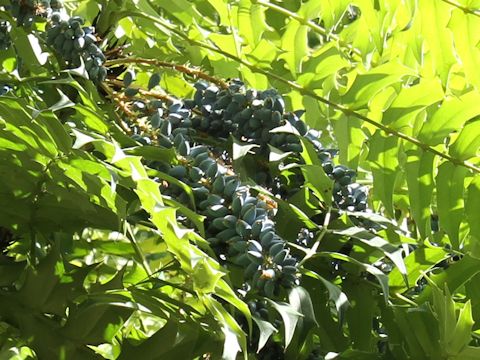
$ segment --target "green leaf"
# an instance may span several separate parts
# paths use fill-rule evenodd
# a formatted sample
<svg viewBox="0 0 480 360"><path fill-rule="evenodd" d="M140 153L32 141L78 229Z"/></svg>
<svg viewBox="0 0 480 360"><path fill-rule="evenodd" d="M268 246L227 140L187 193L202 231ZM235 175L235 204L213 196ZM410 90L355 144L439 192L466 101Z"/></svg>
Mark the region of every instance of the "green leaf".
<svg viewBox="0 0 480 360"><path fill-rule="evenodd" d="M478 347L467 346L456 356L451 359L460 360L475 360L479 358L480 356L480 348Z"/></svg>
<svg viewBox="0 0 480 360"><path fill-rule="evenodd" d="M413 286L423 274L433 267L447 256L447 251L439 247L434 247L430 248L422 247L411 253L403 259L407 270L408 282L409 286ZM404 276L398 268L394 268L389 275L389 285L392 292L397 293L402 293L409 287L406 285Z"/></svg>
<svg viewBox="0 0 480 360"><path fill-rule="evenodd" d="M474 85L477 89L480 89L480 75L477 67L480 62L480 50L475 46L480 40L479 34L476 30L480 24L478 18L472 14L466 13L460 9L453 9L448 25L448 28L452 30L456 52L460 58L466 75L469 82Z"/></svg>
<svg viewBox="0 0 480 360"><path fill-rule="evenodd" d="M407 270L404 263L403 258L403 250L391 244L384 239L380 237L375 235L368 231L362 228L352 226L347 229L343 230L332 230L332 233L344 236L351 238L356 239L369 246L380 251L386 255L395 265L403 276L406 282L408 281L407 276Z"/></svg>
<svg viewBox="0 0 480 360"><path fill-rule="evenodd" d="M250 334L252 330L252 316L249 309L248 305L244 301L240 300L232 288L228 285L224 279L220 279L216 284L215 295L223 299L232 305L237 309L241 311L245 317L247 322Z"/></svg>
<svg viewBox="0 0 480 360"><path fill-rule="evenodd" d="M42 261L37 268L28 268L23 285L19 292L17 299L21 302L32 308L41 309L47 302L49 297L62 278L65 272L63 262L60 257L58 252L55 248Z"/></svg>
<svg viewBox="0 0 480 360"><path fill-rule="evenodd" d="M398 138L392 136L388 136L379 131L378 131L371 137L370 142L368 160L372 170L374 182L373 187L373 196L381 200L385 208L386 213L392 217L394 216L393 205L393 191L398 173L398 168L399 164L398 159L399 143Z"/></svg>
<svg viewBox="0 0 480 360"><path fill-rule="evenodd" d="M304 273L305 275L321 281L327 290L329 294L329 301L333 302L336 308L340 322L342 322L346 311L350 305L346 294L342 292L341 288L314 272L309 270L305 270Z"/></svg>
<svg viewBox="0 0 480 360"><path fill-rule="evenodd" d="M480 120L476 120L469 123L464 126L455 142L452 145L449 150L449 153L455 158L464 161L477 156L478 151L480 147L480 137L477 135L480 134Z"/></svg>
<svg viewBox="0 0 480 360"><path fill-rule="evenodd" d="M188 185L181 181L165 173L155 170L151 170L153 171L149 171L149 174L153 174L160 179L164 180L181 188L188 195L193 208L195 209L195 204L194 197L192 189ZM176 205L185 212L189 214L195 221L195 223L201 232L204 227L202 223L204 217L198 214L195 215L189 212L187 208L180 204ZM175 201L171 198L172 204Z"/></svg>
<svg viewBox="0 0 480 360"><path fill-rule="evenodd" d="M313 90L317 90L327 77L334 76L343 68L347 68L350 64L349 62L334 43L325 43L311 54L306 60L304 64L302 73L298 75L297 82L307 88ZM309 116L309 111L307 111L306 116ZM303 101L307 101L308 98L304 98Z"/></svg>
<svg viewBox="0 0 480 360"><path fill-rule="evenodd" d="M245 156L251 152L249 151L253 149L253 148L260 147L258 146L260 145L243 143L233 138L232 151L232 155L233 161L235 161L239 160Z"/></svg>
<svg viewBox="0 0 480 360"><path fill-rule="evenodd" d="M352 305L346 312L346 319L353 348L360 350L367 351L373 350L374 339L372 335L373 329L373 320L375 311L377 307L378 298L372 290L372 285L367 283L361 283L346 279L342 284L350 300Z"/></svg>
<svg viewBox="0 0 480 360"><path fill-rule="evenodd" d="M322 164L321 160L320 160L316 151L312 143L306 139L302 137L300 139L302 146L303 149L301 154L302 158L305 162L306 165L314 165L321 166Z"/></svg>
<svg viewBox="0 0 480 360"><path fill-rule="evenodd" d="M427 57L427 61L432 64L435 71L440 77L443 84L447 84L447 79L452 65L456 63L455 54L453 47L452 35L450 31L447 27L450 19L450 5L446 3L433 0L427 0L418 4L419 15L421 18L422 34L425 39L429 49Z"/></svg>
<svg viewBox="0 0 480 360"><path fill-rule="evenodd" d="M269 322L255 316L251 317L257 325L260 331L260 335L257 349L257 353L263 348L270 337L276 332L277 332L276 328Z"/></svg>
<svg viewBox="0 0 480 360"><path fill-rule="evenodd" d="M307 42L308 27L296 21L290 21L287 25L284 33L282 37L282 48L285 52L278 57L285 60L291 73L295 76L298 73L302 72L302 64L304 60L309 53Z"/></svg>
<svg viewBox="0 0 480 360"><path fill-rule="evenodd" d="M471 302L469 299L462 308L454 330L452 338L449 343L447 349L449 353L454 354L459 354L470 342L472 338L472 329L474 322L472 316Z"/></svg>
<svg viewBox="0 0 480 360"><path fill-rule="evenodd" d="M439 288L443 288L445 283L448 286L450 293L455 293L457 289L470 280L474 276L480 272L480 260L468 255L464 255L460 260L450 265L448 268L437 274L430 275L429 277ZM418 303L422 303L428 300L431 296L431 286L427 286L418 297L416 301Z"/></svg>
<svg viewBox="0 0 480 360"><path fill-rule="evenodd" d="M440 347L438 346L439 338L438 324L433 314L427 306L409 309L404 315L409 324L409 329L404 329L412 334L408 337L410 345L414 343L413 337L417 341L421 348L423 353L425 354L424 357L417 357L428 359L440 358ZM400 314L396 318L397 322L402 315Z"/></svg>
<svg viewBox="0 0 480 360"><path fill-rule="evenodd" d="M240 0L238 4L237 18L239 34L244 38L245 42L253 48L258 45L262 38L263 33L268 29L268 26L265 19L265 11L259 4L253 4L255 1L245 0ZM264 43L269 44L269 41ZM273 56L276 53L272 53Z"/></svg>
<svg viewBox="0 0 480 360"><path fill-rule="evenodd" d="M190 322L186 322L182 324L176 322L175 320L171 319L159 330L154 334L146 339L142 343L135 346L129 342L122 344L122 350L118 360L126 360L139 357L143 359L162 360L162 359L169 360L193 358L194 346L199 336L199 328Z"/></svg>
<svg viewBox="0 0 480 360"><path fill-rule="evenodd" d="M176 158L176 154L174 148L164 148L159 146L141 145L143 146L138 146L130 148L127 148L123 150L126 154L145 157L145 159L162 162L166 164L170 164L172 165L177 163Z"/></svg>
<svg viewBox="0 0 480 360"><path fill-rule="evenodd" d="M358 75L350 88L342 98L342 102L346 105L351 105L351 109L357 109L366 106L375 95L389 86L398 82L404 77L413 74L410 69L394 61L392 61L376 67L364 74Z"/></svg>
<svg viewBox="0 0 480 360"><path fill-rule="evenodd" d="M193 287L195 291L203 293L212 293L215 289L220 278L226 274L213 268L205 258L196 263L193 269L192 277L193 283Z"/></svg>
<svg viewBox="0 0 480 360"><path fill-rule="evenodd" d="M470 227L470 234L476 242L480 242L480 221L478 221L478 217L480 213L480 176L476 175L468 187L468 194L465 206L465 210Z"/></svg>
<svg viewBox="0 0 480 360"><path fill-rule="evenodd" d="M238 352L242 350L246 353L246 338L244 333L230 313L228 313L224 307L209 295L206 295L201 297L207 307L222 325L225 338L223 355L222 359L229 360L235 360Z"/></svg>
<svg viewBox="0 0 480 360"><path fill-rule="evenodd" d="M179 0L174 2L166 0L160 0L154 4L159 7L173 16L185 25L192 25L193 21L201 22L202 17L200 13L196 10L194 6L191 2L184 0ZM146 8L140 7L140 10L143 11L147 10Z"/></svg>
<svg viewBox="0 0 480 360"><path fill-rule="evenodd" d="M293 337L297 324L299 320L303 315L297 312L292 305L285 303L280 303L266 298L267 302L271 304L275 310L279 313L282 318L285 332L285 348L288 347Z"/></svg>
<svg viewBox="0 0 480 360"><path fill-rule="evenodd" d="M357 118L341 114L339 119L335 120L333 124L335 135L339 145L339 163L345 164L354 169L358 166L360 154L365 137L364 133L361 128L362 121Z"/></svg>
<svg viewBox="0 0 480 360"><path fill-rule="evenodd" d="M15 47L20 58L22 58L27 67L33 69L40 65L44 65L47 61L48 57L47 53L43 52L38 39L35 35L31 34L27 34L22 30L20 28L16 28L12 33L12 40L15 44Z"/></svg>
<svg viewBox="0 0 480 360"><path fill-rule="evenodd" d="M417 228L421 238L425 239L431 232L430 218L431 212L430 206L431 204L434 186L433 175L433 168L435 156L431 152L426 152L420 149L406 151L407 158L405 166L406 178L408 186L409 199L413 218L416 222Z"/></svg>
<svg viewBox="0 0 480 360"><path fill-rule="evenodd" d="M445 349L447 349L449 343L454 335L455 332L452 324L456 323L455 304L453 299L447 286L444 286L445 290L444 294L434 283L432 286L432 293L433 307L435 312L437 316L439 329L440 333L440 345Z"/></svg>
<svg viewBox="0 0 480 360"><path fill-rule="evenodd" d="M314 312L312 301L309 294L307 290L300 286L296 286L288 293L289 302L292 306L298 313L302 314L303 317L298 320L297 326L300 331L300 338L304 339L310 330L316 326L318 326Z"/></svg>
<svg viewBox="0 0 480 360"><path fill-rule="evenodd" d="M436 179L437 185L437 198L439 221L440 226L448 234L451 244L455 249L459 249L459 227L464 215L464 202L463 198L464 186L464 179L468 171L465 167L455 165L449 162L445 162L439 166Z"/></svg>
<svg viewBox="0 0 480 360"><path fill-rule="evenodd" d="M409 128L413 128L416 116L427 107L443 99L445 95L441 83L437 77L432 79L422 79L417 85L406 87L402 87L398 94L389 107L384 113L383 118L383 123L388 125L395 129L398 129L404 132L409 132Z"/></svg>
<svg viewBox="0 0 480 360"><path fill-rule="evenodd" d="M112 296L108 301L106 296L104 299L94 298L70 309L70 313L67 322L64 327L63 330L68 337L88 343L110 342L134 310L128 307L128 299L123 297L118 297Z"/></svg>
<svg viewBox="0 0 480 360"><path fill-rule="evenodd" d="M381 286L385 302L388 302L389 291L388 276L384 274L381 270L373 266L359 261L347 255L340 253L328 252L316 253L312 258L319 257L323 257L332 258L344 261L355 265L359 267L374 276L377 280Z"/></svg>
<svg viewBox="0 0 480 360"><path fill-rule="evenodd" d="M332 201L332 197L333 183L331 179L326 175L322 167L318 165L305 165L301 166L301 170L305 178L305 185L309 187L318 197L320 199L328 205L330 205Z"/></svg>
<svg viewBox="0 0 480 360"><path fill-rule="evenodd" d="M201 215L190 209L186 206L164 195L163 199L166 205L170 206L179 210L179 212L186 216L197 228L200 235L203 236L205 235L205 229L204 222L205 216ZM184 187L188 189L187 193L189 196L192 203L194 204L193 200L193 196L191 188L190 188L184 184L182 187Z"/></svg>
<svg viewBox="0 0 480 360"><path fill-rule="evenodd" d="M480 94L475 91L471 91L458 97L452 97L444 101L440 107L432 116L428 117L422 127L418 136L419 140L430 145L436 145L441 143L451 132L456 131L465 123L472 118L480 114Z"/></svg>

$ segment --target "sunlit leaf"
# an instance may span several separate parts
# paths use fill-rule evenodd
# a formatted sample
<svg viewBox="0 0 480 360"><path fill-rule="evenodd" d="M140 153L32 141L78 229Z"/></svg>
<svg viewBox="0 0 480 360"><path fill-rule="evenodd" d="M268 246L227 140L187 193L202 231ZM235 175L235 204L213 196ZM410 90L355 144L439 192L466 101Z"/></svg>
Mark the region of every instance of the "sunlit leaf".
<svg viewBox="0 0 480 360"><path fill-rule="evenodd" d="M463 167L456 166L448 162L446 162L440 165L436 179L437 185L438 212L440 227L446 231L454 248L459 248L459 227L464 215L464 203L463 199L464 183L464 179L468 170Z"/></svg>

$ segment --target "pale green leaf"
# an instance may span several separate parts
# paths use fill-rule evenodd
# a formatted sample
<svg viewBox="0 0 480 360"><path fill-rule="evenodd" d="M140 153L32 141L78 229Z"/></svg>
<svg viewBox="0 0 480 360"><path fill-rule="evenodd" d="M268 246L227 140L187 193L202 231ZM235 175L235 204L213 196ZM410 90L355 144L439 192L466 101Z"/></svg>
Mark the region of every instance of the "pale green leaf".
<svg viewBox="0 0 480 360"><path fill-rule="evenodd" d="M345 164L354 169L358 166L360 154L365 137L363 130L361 128L362 122L357 118L342 114L339 118L333 121L334 132L339 145L339 163Z"/></svg>
<svg viewBox="0 0 480 360"><path fill-rule="evenodd" d="M421 80L418 85L407 87L402 87L396 98L393 101L390 106L385 112L383 118L383 123L388 124L394 128L408 131L408 128L412 128L416 115L427 107L443 99L444 93L441 83L438 78Z"/></svg>
<svg viewBox="0 0 480 360"><path fill-rule="evenodd" d="M422 34L426 41L428 49L428 56L433 65L436 72L440 77L443 84L446 84L451 67L456 63L453 47L453 40L451 32L447 27L453 8L448 4L442 1L432 0L426 0L418 3L418 13L421 18Z"/></svg>
<svg viewBox="0 0 480 360"><path fill-rule="evenodd" d="M448 344L452 339L454 335L454 329L452 326L456 321L455 307L455 303L447 286L444 286L446 292L442 292L434 283L432 286L432 297L434 310L437 316L440 333L440 341L443 348L447 348Z"/></svg>
<svg viewBox="0 0 480 360"><path fill-rule="evenodd" d="M307 42L308 27L306 25L302 25L297 22L292 20L288 24L285 32L282 37L282 48L285 52L278 57L286 61L286 62L290 71L295 77L297 73L302 72L302 63L309 52Z"/></svg>
<svg viewBox="0 0 480 360"><path fill-rule="evenodd" d="M478 65L480 62L480 50L477 46L480 40L480 32L476 30L480 27L480 18L471 14L466 13L459 9L454 9L450 20L448 24L448 28L451 29L454 37L455 48L456 52L461 59L462 65L468 80L472 84L478 89L480 89L480 74L478 70Z"/></svg>
<svg viewBox="0 0 480 360"><path fill-rule="evenodd" d="M468 195L465 206L465 209L468 221L470 225L470 233L473 238L478 242L480 241L480 223L479 219L480 213L480 175L477 175L470 184L468 188Z"/></svg>
<svg viewBox="0 0 480 360"><path fill-rule="evenodd" d="M449 343L447 348L450 354L457 354L461 352L469 343L472 338L472 329L474 322L472 315L471 301L469 299L464 305L460 312L456 325L453 332L453 335Z"/></svg>
<svg viewBox="0 0 480 360"><path fill-rule="evenodd" d="M398 138L385 135L378 130L370 139L369 153L368 158L372 170L374 182L373 191L373 196L382 201L386 212L393 217L393 191L398 171L398 153L399 149L398 144Z"/></svg>
<svg viewBox="0 0 480 360"><path fill-rule="evenodd" d="M480 94L475 91L471 91L457 98L451 98L444 101L439 109L430 117L427 120L423 126L419 134L419 140L431 145L436 145L441 143L445 137L449 135L453 131L457 131L465 123L472 118L480 114Z"/></svg>
<svg viewBox="0 0 480 360"><path fill-rule="evenodd" d="M268 28L265 18L265 9L259 5L250 0L240 0L238 4L238 27L239 33L244 39L246 44L254 48L260 43L263 34ZM264 45L271 46L270 43L265 41Z"/></svg>
<svg viewBox="0 0 480 360"><path fill-rule="evenodd" d="M455 142L452 144L449 150L450 154L455 158L461 160L467 160L473 157L477 156L480 148L480 120L475 120L477 121L470 122L464 126Z"/></svg>
<svg viewBox="0 0 480 360"><path fill-rule="evenodd" d="M421 237L424 238L431 233L430 222L431 209L430 208L434 186L433 176L434 154L419 149L407 151L407 159L405 167L409 198L412 214L417 226L418 231Z"/></svg>
<svg viewBox="0 0 480 360"><path fill-rule="evenodd" d="M392 61L374 68L368 72L357 76L353 84L347 92L342 98L343 103L346 105L351 105L351 109L361 108L367 105L375 95L389 86L398 82L405 76L413 75L412 70L398 63Z"/></svg>
<svg viewBox="0 0 480 360"><path fill-rule="evenodd" d="M449 162L445 162L439 166L436 179L437 187L437 196L438 212L440 228L445 230L449 237L451 243L454 248L458 249L459 245L459 227L464 215L464 203L463 199L464 183L464 179L468 171L465 167L457 166Z"/></svg>

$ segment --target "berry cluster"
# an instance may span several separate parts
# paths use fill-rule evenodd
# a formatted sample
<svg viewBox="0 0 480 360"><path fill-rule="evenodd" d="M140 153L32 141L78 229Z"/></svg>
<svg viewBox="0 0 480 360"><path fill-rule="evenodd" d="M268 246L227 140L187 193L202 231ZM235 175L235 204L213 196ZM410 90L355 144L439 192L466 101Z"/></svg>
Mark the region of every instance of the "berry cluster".
<svg viewBox="0 0 480 360"><path fill-rule="evenodd" d="M11 0L11 6L10 8L12 16L17 19L17 26L21 26L30 27L35 21L37 17L45 18L49 17L54 9L61 8L62 6L61 2L57 1L45 0L36 1L38 0Z"/></svg>
<svg viewBox="0 0 480 360"><path fill-rule="evenodd" d="M95 82L101 82L106 78L107 71L103 64L105 60L104 54L96 44L97 40L94 34L94 28L84 26L84 20L79 17L74 17L67 19L62 19L61 13L54 13L51 18L51 22L52 26L47 30L47 44L54 47L55 49L70 66L79 67L83 62L90 78Z"/></svg>
<svg viewBox="0 0 480 360"><path fill-rule="evenodd" d="M220 259L244 268L244 279L250 287L270 297L278 296L282 288L289 288L297 284L297 260L290 255L285 241L275 233L275 225L272 219L276 208L267 199L258 194L254 195L249 187L243 184L235 174L212 153L208 147L203 145L194 145L190 137L195 134L190 118L191 112L179 103L156 109L149 119L151 125L158 129L156 142L163 146L174 147L182 157L178 165L168 166L157 164L158 168L191 187L194 195L196 211L205 217L206 237ZM190 201L187 195L179 188L171 184L161 191L188 205ZM136 138L146 143L145 137ZM162 105L158 101L154 105Z"/></svg>
<svg viewBox="0 0 480 360"><path fill-rule="evenodd" d="M47 28L46 41L47 45L52 46L66 63L68 67L80 67L83 63L90 79L97 83L106 79L107 71L103 65L106 59L102 51L97 45L97 39L95 35L95 28L84 26L85 20L78 16L70 18L65 14L61 0L44 0L40 1L30 0L12 0L10 8L11 13L17 20L17 25L28 27L32 25L36 18L41 17L47 19L48 23ZM8 29L4 23L0 23L0 49L8 48L9 44Z"/></svg>
<svg viewBox="0 0 480 360"><path fill-rule="evenodd" d="M228 88L220 90L217 86L201 82L195 84L196 90L193 100L185 101L186 106L200 113L192 118L192 124L194 128L212 135L226 138L231 134L239 140L260 145L255 150L257 155L267 155L270 146L297 156L297 162L303 149L300 140L300 136L309 141L315 149L325 172L335 182L333 192L334 200L339 208L360 211L366 210L367 204L367 197L366 188L354 183L356 172L342 165L334 165L333 158L335 151L324 148L318 140L319 135L317 131L309 128L300 118L304 111L286 112L284 99L273 89L258 91L250 89L246 90L239 80L231 82ZM271 183L266 182L263 184L271 187ZM269 179L266 175L258 179ZM304 184L300 179L298 185Z"/></svg>
<svg viewBox="0 0 480 360"><path fill-rule="evenodd" d="M233 172L230 165L231 157L222 146L206 146L203 137L227 139L230 135L245 143L259 145L254 149L256 158L268 159L269 152L272 147L289 154L285 161L301 163L303 147L301 139L308 141L316 153L324 171L333 181L333 199L338 208L361 211L367 208L367 194L365 188L354 182L356 172L342 165L335 165L333 161L337 151L323 147L319 140L319 133L306 125L301 119L303 111L287 112L283 98L274 90L259 91L246 89L239 80L230 81L228 88L221 88L201 81L195 84L196 91L193 99L179 100L167 103L163 101L136 98L138 90L130 86L133 77L126 82L125 94L131 99L132 110L142 119L142 127L135 127L133 138L143 144L158 145L169 148L174 147L180 156L178 164L172 165L153 162L149 164L192 188L194 202L178 184L162 182L162 193L170 196L205 217L205 236L221 261L242 267L247 289L252 289L269 297L281 296L282 288L287 289L298 284L298 261L290 255L287 243L277 234L273 220L276 210L274 205L240 180ZM316 234L303 228L296 239L298 244L307 247L312 246ZM275 193L275 183L281 192L282 185L276 176L257 184L265 186ZM290 190L301 187L304 182L302 174L295 174L289 181Z"/></svg>
<svg viewBox="0 0 480 360"><path fill-rule="evenodd" d="M157 100L148 101L132 99L132 108L141 116L147 119L146 124L147 130L137 130L133 138L144 144L156 144L168 148L175 147L181 158L178 165L149 164L189 186L192 190L195 202L193 210L205 216L206 237L220 259L243 267L245 280L251 287L271 297L279 294L281 288L288 288L297 284L297 260L290 256L286 241L276 234L273 219L275 208L242 182L229 168L230 157L221 155L223 150L196 144L194 140L204 133L216 138L226 138L231 135L244 142L257 144L257 156L266 156L272 146L282 151L291 153L297 163L303 148L300 140L301 136L311 143L323 165L324 172L334 180L333 197L338 207L342 209L366 210L367 196L365 189L354 182L355 172L341 165L334 165L333 158L336 152L330 149L324 149L318 139L319 133L309 128L300 118L304 112L286 112L283 98L274 90L260 91L246 90L240 81L234 80L225 90L201 81L195 84L196 91L193 99L173 102L169 105ZM170 184L161 191L186 205L191 205L191 199L180 187ZM314 234L306 230L296 239L306 246L312 245ZM133 98L137 92L135 88L127 87L126 95ZM300 187L304 180L300 174L295 181ZM286 131L277 131L280 127Z"/></svg>

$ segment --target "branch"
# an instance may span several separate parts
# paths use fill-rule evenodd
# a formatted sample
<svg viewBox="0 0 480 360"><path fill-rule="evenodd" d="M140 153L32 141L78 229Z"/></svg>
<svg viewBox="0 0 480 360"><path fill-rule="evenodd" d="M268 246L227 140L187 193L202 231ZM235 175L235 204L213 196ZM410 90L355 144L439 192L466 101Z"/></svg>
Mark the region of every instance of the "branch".
<svg viewBox="0 0 480 360"><path fill-rule="evenodd" d="M105 61L105 66L112 66L116 65L132 63L141 64L154 65L160 67L164 67L171 68L177 71L194 77L203 79L209 82L213 83L222 88L227 88L228 84L222 80L215 77L209 75L197 69L190 68L184 65L180 65L173 63L162 61L150 59L138 58L122 58L118 59L114 59Z"/></svg>

